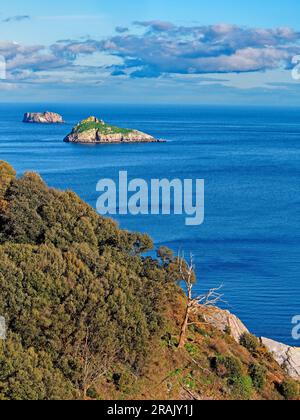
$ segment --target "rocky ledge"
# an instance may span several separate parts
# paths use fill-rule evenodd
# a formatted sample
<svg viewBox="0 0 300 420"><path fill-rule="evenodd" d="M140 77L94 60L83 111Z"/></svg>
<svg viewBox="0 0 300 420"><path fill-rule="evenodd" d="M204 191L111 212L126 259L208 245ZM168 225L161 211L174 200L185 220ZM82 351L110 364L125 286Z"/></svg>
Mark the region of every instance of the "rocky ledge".
<svg viewBox="0 0 300 420"><path fill-rule="evenodd" d="M56 113L50 112L46 111L48 112L40 113L25 113L24 115L23 122L26 123L47 124L59 124L64 123L62 116Z"/></svg>
<svg viewBox="0 0 300 420"><path fill-rule="evenodd" d="M295 379L300 380L300 348L288 346L284 344L275 341L267 338L261 338L262 343L273 356L280 366L281 366L285 369L289 376Z"/></svg>
<svg viewBox="0 0 300 420"><path fill-rule="evenodd" d="M111 143L152 143L160 141L149 135L137 130L127 129L121 128L107 124L102 120L98 119L95 117L89 117L75 126L72 131L64 140L65 142L72 143L100 144Z"/></svg>
<svg viewBox="0 0 300 420"><path fill-rule="evenodd" d="M211 325L223 333L228 332L237 343L239 343L243 335L249 333L249 331L239 318L232 314L228 311L217 308L211 307L200 306L199 310L205 322ZM292 379L300 380L300 347L292 347L267 338L262 337L260 340L261 345L272 355L275 360L286 372Z"/></svg>

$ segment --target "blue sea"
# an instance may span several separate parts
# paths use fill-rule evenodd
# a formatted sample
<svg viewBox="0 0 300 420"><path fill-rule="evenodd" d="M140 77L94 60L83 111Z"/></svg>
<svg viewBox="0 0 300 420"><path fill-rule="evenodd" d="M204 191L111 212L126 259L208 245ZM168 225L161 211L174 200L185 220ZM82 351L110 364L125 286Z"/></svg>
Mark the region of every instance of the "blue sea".
<svg viewBox="0 0 300 420"><path fill-rule="evenodd" d="M143 178L147 180L154 178L182 178L205 179L205 223L196 227L186 227L182 216L127 216L117 217L122 228L150 233L157 246L165 245L177 252L194 255L198 277L196 292L202 292L213 286L223 285L225 307L239 316L253 333L297 346L300 344L292 339L292 318L300 312L300 109L163 106L47 105L19 105L0 105L0 159L9 161L20 174L27 170L39 172L50 186L73 190L94 207L99 194L96 190L97 181L102 178L117 178L120 170L128 171L129 178ZM136 128L169 141L161 144L107 145L94 146L67 144L62 141L76 122L90 115L95 115L110 123L124 127ZM59 111L67 121L66 125L45 126L22 124L22 118L25 111Z"/></svg>

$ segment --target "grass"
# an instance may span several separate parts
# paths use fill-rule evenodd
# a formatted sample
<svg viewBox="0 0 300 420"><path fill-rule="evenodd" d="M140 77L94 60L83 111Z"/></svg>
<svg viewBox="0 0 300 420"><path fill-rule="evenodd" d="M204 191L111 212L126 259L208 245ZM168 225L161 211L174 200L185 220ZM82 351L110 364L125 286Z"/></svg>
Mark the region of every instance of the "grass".
<svg viewBox="0 0 300 420"><path fill-rule="evenodd" d="M129 134L133 132L133 130L129 129L120 128L118 127L91 121L92 122L86 122L79 125L75 128L76 133L81 133L87 131L95 129L100 131L102 135L103 134L105 135L114 134L121 134L125 135Z"/></svg>

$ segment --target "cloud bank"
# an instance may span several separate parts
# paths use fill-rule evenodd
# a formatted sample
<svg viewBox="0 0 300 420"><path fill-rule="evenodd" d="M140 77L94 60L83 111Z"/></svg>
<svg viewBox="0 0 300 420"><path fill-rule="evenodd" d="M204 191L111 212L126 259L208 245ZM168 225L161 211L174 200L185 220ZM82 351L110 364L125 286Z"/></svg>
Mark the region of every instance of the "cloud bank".
<svg viewBox="0 0 300 420"><path fill-rule="evenodd" d="M107 53L120 57L124 63L118 70L128 71L135 67L130 76L137 77L157 77L163 74L196 74L219 73L236 73L262 71L289 67L293 56L300 51L300 34L288 28L269 29L260 29L246 28L225 24L221 25L192 27L176 26L168 22L153 21L149 22L135 22L136 25L146 30L141 35L133 34L119 35L111 38L100 45Z"/></svg>
<svg viewBox="0 0 300 420"><path fill-rule="evenodd" d="M85 83L93 82L102 75L132 79L158 78L167 76L178 77L194 75L244 73L290 68L293 55L300 54L300 33L286 27L271 29L250 28L227 24L204 26L177 26L170 22L156 21L134 22L132 29L117 26L115 35L105 39L69 40L59 41L48 47L40 45L25 46L11 42L0 43L0 54L7 60L8 80L20 80L40 83L48 79L52 81L59 72L65 76L58 76L59 81L72 82L82 78L82 73L86 74ZM26 16L17 16L9 19L20 20L30 18ZM97 63L95 66L95 57L99 57Z"/></svg>

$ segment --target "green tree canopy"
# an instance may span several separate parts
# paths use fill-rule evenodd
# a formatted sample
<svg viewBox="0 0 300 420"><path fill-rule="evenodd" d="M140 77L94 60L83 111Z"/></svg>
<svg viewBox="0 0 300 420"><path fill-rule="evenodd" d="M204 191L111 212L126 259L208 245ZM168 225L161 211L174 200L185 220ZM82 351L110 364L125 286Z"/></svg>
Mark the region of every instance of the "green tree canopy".
<svg viewBox="0 0 300 420"><path fill-rule="evenodd" d="M5 186L2 190L3 198L7 203L5 210L0 211L0 314L6 318L8 330L8 339L2 346L0 357L1 374L0 381L0 399L24 399L69 398L71 394L79 397L86 393L98 377L113 375L115 366L122 366L138 374L142 369L152 339L160 334L163 321L163 310L168 292L175 287L176 278L171 262L171 254L166 251L169 259L162 264L158 260L143 257L143 253L152 249L153 244L149 236L120 230L115 222L101 217L75 194L69 191L63 192L48 188L37 174L27 173L19 179L15 178L15 172L7 164L2 164L1 176L5 181ZM94 367L88 371L87 366Z"/></svg>

